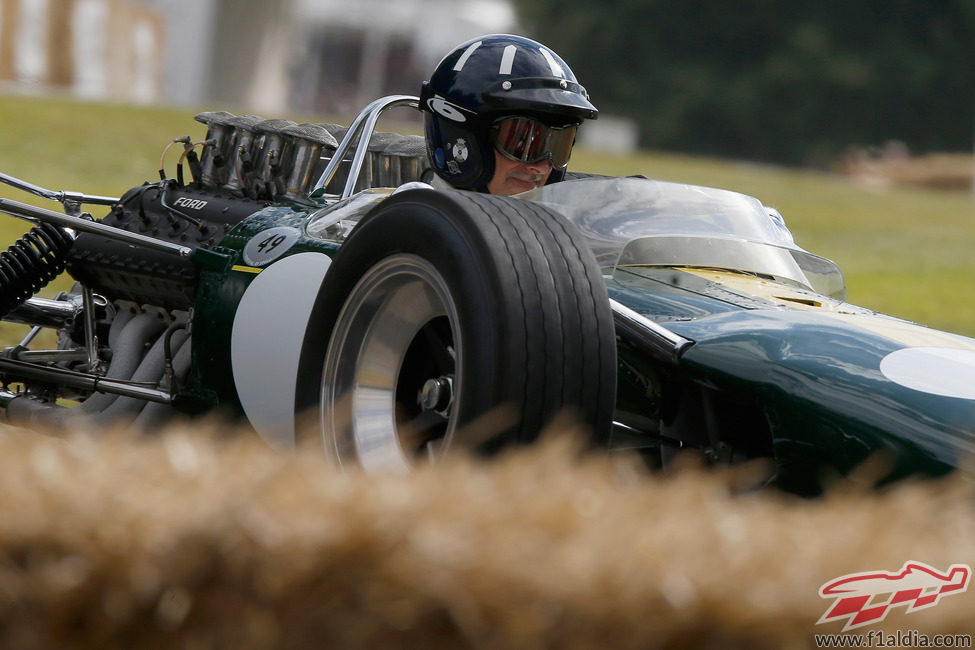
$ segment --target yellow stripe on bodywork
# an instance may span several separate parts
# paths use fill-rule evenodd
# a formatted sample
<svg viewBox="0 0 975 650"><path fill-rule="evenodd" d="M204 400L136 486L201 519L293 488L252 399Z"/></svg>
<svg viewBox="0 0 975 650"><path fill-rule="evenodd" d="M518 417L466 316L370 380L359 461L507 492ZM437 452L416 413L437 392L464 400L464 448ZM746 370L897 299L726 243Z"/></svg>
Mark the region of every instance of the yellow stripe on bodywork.
<svg viewBox="0 0 975 650"><path fill-rule="evenodd" d="M263 269L256 267L241 265L233 265L231 270L241 272L256 274L260 273Z"/></svg>

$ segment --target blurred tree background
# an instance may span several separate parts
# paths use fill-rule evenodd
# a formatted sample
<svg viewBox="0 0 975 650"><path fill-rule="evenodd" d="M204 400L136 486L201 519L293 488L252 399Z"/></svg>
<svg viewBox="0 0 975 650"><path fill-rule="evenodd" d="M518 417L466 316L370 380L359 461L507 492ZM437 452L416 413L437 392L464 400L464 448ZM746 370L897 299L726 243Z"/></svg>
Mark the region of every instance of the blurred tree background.
<svg viewBox="0 0 975 650"><path fill-rule="evenodd" d="M878 145L891 140L903 141L913 152L970 151L975 130L975 0L741 0L734 2L716 0L514 0L519 19L532 36L554 49L568 62L602 112L633 118L638 123L642 147L802 165L827 166L850 147Z"/></svg>

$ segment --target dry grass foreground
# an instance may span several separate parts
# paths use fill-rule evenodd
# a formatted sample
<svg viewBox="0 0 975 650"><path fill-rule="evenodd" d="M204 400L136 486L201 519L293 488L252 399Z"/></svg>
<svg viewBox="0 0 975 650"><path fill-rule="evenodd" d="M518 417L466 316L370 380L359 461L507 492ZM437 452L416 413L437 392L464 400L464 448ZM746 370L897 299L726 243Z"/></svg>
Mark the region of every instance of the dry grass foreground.
<svg viewBox="0 0 975 650"><path fill-rule="evenodd" d="M831 603L818 597L819 585L843 574L872 570L895 571L911 559L945 570L952 563L975 563L975 515L971 484L959 478L866 493L851 480L818 501L797 501L773 492L737 490L741 475L686 469L667 477L646 475L630 457L583 454L562 435L486 462L461 457L405 475L371 476L330 468L316 449L282 457L248 436L203 435L198 428L137 441L117 435L79 435L60 439L0 428L0 648L494 648L811 647L814 633L839 632L840 624L814 625ZM911 629L931 634L972 632L975 588L912 615L894 607L884 623L857 631Z"/></svg>

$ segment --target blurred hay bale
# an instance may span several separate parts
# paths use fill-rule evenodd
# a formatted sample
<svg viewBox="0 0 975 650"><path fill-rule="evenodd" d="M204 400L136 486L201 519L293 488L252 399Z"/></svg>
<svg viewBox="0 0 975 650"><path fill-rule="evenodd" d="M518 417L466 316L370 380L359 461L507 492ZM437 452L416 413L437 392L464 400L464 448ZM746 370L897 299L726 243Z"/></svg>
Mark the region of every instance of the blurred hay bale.
<svg viewBox="0 0 975 650"><path fill-rule="evenodd" d="M968 154L939 153L919 156L910 159L909 164L895 165L887 171L894 184L900 185L922 187L930 189L954 191L969 191L973 186L973 174L975 174L975 160Z"/></svg>
<svg viewBox="0 0 975 650"><path fill-rule="evenodd" d="M848 152L841 165L841 171L855 183L872 189L885 189L896 186L915 187L945 191L971 191L975 184L975 160L971 154L955 153L937 153L913 156L902 143L890 142L879 148L855 149Z"/></svg>
<svg viewBox="0 0 975 650"><path fill-rule="evenodd" d="M330 467L315 449L281 457L253 439L175 430L154 439L80 435L65 440L0 430L0 647L23 648L306 648L489 648L810 647L813 632L838 632L840 625L814 625L830 603L818 597L819 585L846 572L897 569L908 559L943 568L975 557L975 523L971 487L960 479L900 486L887 492L866 494L849 482L818 502L798 501L772 492L737 492L738 474L686 469L671 477L647 476L632 459L581 453L568 437L550 436L535 447L513 451L487 464L462 456L408 475L371 476ZM973 631L969 593L944 599L936 608L908 615L896 607L881 628L914 629L931 634Z"/></svg>

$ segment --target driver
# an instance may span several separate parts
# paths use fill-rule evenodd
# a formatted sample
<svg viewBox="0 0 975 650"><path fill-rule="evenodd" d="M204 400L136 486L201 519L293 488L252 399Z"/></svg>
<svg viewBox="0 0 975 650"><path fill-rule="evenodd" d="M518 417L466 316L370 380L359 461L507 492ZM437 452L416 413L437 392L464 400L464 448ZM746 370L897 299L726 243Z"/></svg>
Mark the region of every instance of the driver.
<svg viewBox="0 0 975 650"><path fill-rule="evenodd" d="M438 64L429 81L424 82L420 96L420 108L424 113L426 147L434 172L452 187L502 195L516 194L563 179L578 127L584 119L595 119L598 113L572 72L559 56L538 42L515 35L486 35L457 46Z"/></svg>

